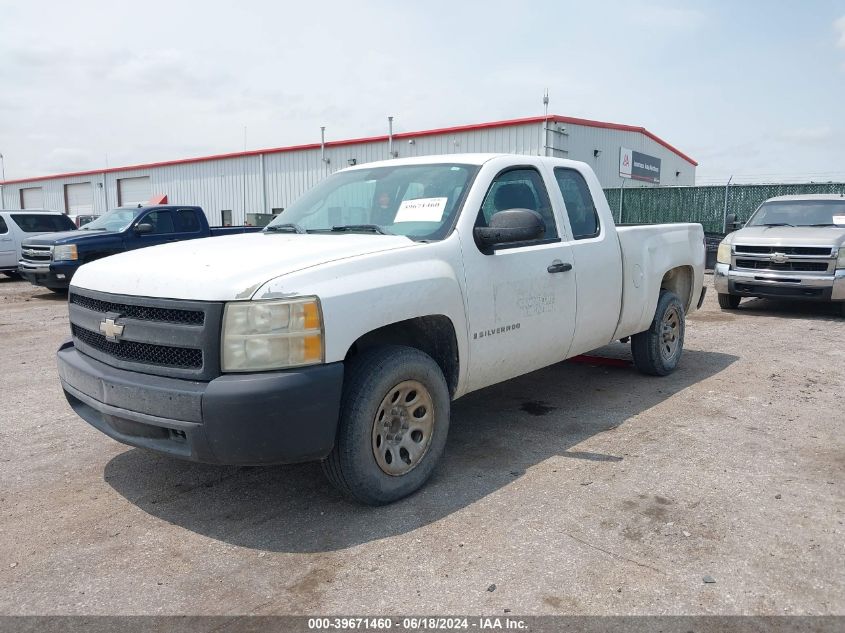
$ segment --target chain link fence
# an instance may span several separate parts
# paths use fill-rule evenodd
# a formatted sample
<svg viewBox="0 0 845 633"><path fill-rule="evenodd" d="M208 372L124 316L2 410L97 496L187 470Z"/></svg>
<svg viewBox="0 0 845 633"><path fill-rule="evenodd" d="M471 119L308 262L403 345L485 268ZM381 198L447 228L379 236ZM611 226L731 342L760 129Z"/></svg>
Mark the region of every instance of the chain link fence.
<svg viewBox="0 0 845 633"><path fill-rule="evenodd" d="M727 213L736 213L738 222L747 220L760 204L767 199L775 196L796 194L845 193L845 183L834 183L772 184L732 185L727 188L723 185L693 187L613 188L604 190L616 221L624 223L651 223L694 222L703 224L705 232L723 233L723 215L725 211L725 197L727 192ZM620 214L620 192L622 197L621 219Z"/></svg>

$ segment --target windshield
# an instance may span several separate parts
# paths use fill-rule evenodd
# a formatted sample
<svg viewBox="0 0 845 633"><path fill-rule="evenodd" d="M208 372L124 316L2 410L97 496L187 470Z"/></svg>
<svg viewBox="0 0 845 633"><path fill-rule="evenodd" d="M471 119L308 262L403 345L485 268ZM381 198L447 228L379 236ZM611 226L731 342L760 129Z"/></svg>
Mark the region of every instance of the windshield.
<svg viewBox="0 0 845 633"><path fill-rule="evenodd" d="M42 233L74 230L77 228L70 219L65 215L43 214L33 213L31 214L12 214L11 217L21 230L28 233Z"/></svg>
<svg viewBox="0 0 845 633"><path fill-rule="evenodd" d="M417 240L441 240L450 232L472 178L478 170L477 166L457 164L427 164L390 166L346 171L334 174L305 194L268 225L264 231L307 232L365 232L402 235Z"/></svg>
<svg viewBox="0 0 845 633"><path fill-rule="evenodd" d="M745 226L839 226L845 228L845 199L840 200L788 201L769 202L765 203L759 208Z"/></svg>
<svg viewBox="0 0 845 633"><path fill-rule="evenodd" d="M129 227L134 220L144 209L139 208L118 208L110 211L80 228L85 231L92 230L96 230L120 232Z"/></svg>

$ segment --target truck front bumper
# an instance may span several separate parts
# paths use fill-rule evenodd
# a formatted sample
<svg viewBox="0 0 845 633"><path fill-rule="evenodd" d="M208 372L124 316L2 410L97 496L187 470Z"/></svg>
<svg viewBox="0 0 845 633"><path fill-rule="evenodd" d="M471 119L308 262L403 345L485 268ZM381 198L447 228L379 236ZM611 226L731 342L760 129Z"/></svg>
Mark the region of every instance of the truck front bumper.
<svg viewBox="0 0 845 633"><path fill-rule="evenodd" d="M209 382L201 382L162 377L118 369L81 354L69 340L58 351L58 372L67 400L77 414L100 431L122 443L193 461L233 465L281 464L315 460L325 457L333 447L338 419L343 378L343 363L335 363L285 371L224 375Z"/></svg>
<svg viewBox="0 0 845 633"><path fill-rule="evenodd" d="M718 263L714 271L714 283L717 293L741 296L781 299L793 299L827 301L845 301L845 270L836 270L834 275L813 276L796 273L779 273L731 270L729 265Z"/></svg>
<svg viewBox="0 0 845 633"><path fill-rule="evenodd" d="M24 261L20 261L18 265L17 273L32 284L49 288L62 289L68 288L72 277L74 273L77 269L79 265L68 263L55 263L40 265L34 265Z"/></svg>

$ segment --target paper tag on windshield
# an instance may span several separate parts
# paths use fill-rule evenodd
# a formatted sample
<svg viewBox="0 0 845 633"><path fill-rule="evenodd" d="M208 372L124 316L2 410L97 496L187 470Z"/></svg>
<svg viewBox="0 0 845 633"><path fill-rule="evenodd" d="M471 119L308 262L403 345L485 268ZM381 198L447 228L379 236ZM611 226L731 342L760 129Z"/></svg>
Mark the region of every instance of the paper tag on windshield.
<svg viewBox="0 0 845 633"><path fill-rule="evenodd" d="M437 198L423 198L407 200L402 201L397 212L394 222L441 222L448 199L447 197L439 197Z"/></svg>
<svg viewBox="0 0 845 633"><path fill-rule="evenodd" d="M845 215L833 215L832 220L833 224L840 226L845 226Z"/></svg>

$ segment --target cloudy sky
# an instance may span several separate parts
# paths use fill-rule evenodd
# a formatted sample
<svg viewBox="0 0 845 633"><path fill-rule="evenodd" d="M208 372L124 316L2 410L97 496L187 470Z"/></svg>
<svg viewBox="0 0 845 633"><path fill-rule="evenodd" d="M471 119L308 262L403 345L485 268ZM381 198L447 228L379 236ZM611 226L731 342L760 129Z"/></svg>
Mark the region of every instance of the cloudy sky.
<svg viewBox="0 0 845 633"><path fill-rule="evenodd" d="M627 0L623 2L403 1L238 1L53 2L0 0L0 144L7 179L241 150L245 142L250 149L319 142L319 126L326 125L329 140L386 133L386 115L395 115L397 132L542 114L542 92L549 88L552 113L645 126L699 161L699 183L722 181L729 175L750 181L795 179L845 179L845 0L792 2Z"/></svg>

